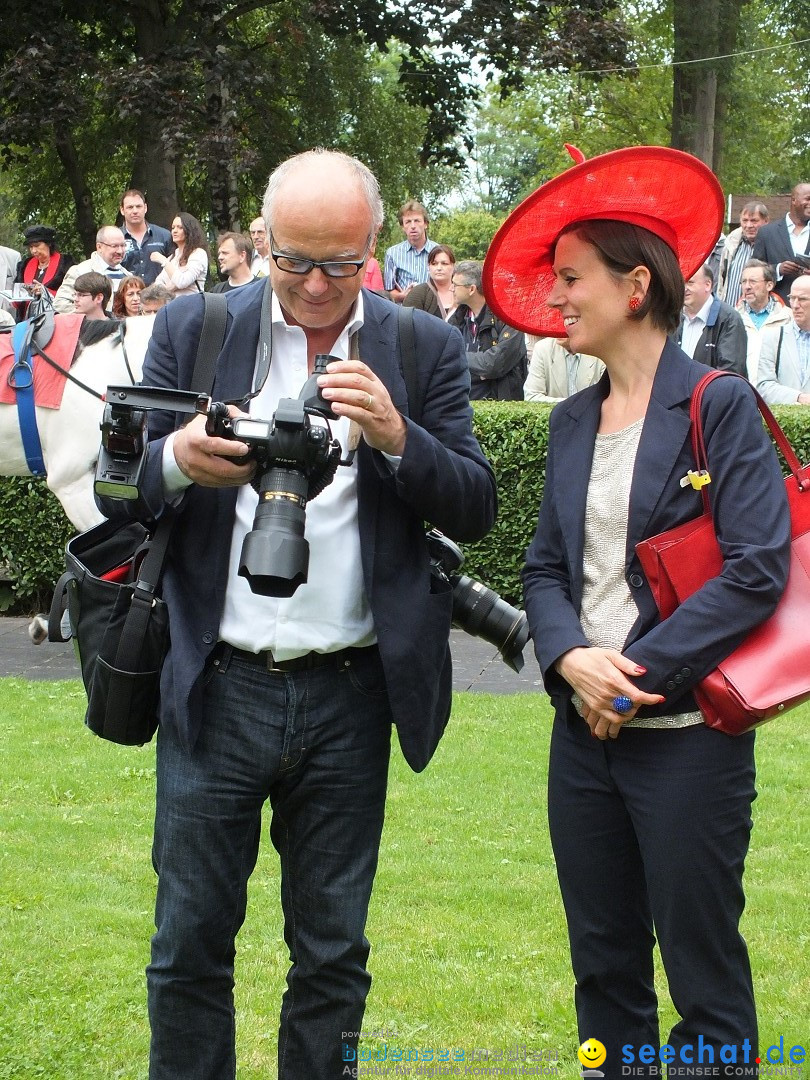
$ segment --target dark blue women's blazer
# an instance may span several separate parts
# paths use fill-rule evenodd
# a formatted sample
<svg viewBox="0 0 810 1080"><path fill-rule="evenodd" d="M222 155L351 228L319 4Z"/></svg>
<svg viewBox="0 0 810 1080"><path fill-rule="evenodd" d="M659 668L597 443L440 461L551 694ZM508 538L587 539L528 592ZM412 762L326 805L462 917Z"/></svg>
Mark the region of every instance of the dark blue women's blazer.
<svg viewBox="0 0 810 1080"><path fill-rule="evenodd" d="M691 449L689 407L692 389L710 369L690 359L668 340L657 369L633 469L624 573L640 612L622 651L648 672L634 681L646 692L665 695L665 704L640 710L640 716L695 710L691 688L742 642L750 630L771 615L785 587L789 561L790 525L785 488L775 450L762 424L752 390L743 379L721 378L708 386L703 403L703 421L711 482L708 489L724 564L722 572L681 605L669 619L661 621L635 551L636 543L701 514L701 497L692 487L682 488L679 482L694 465ZM579 622L583 585L583 546L585 505L602 403L610 388L607 372L599 383L559 403L552 412L545 489L536 534L528 550L524 576L526 610L546 687L558 709L566 704L571 691L553 665L569 648L588 645Z"/></svg>

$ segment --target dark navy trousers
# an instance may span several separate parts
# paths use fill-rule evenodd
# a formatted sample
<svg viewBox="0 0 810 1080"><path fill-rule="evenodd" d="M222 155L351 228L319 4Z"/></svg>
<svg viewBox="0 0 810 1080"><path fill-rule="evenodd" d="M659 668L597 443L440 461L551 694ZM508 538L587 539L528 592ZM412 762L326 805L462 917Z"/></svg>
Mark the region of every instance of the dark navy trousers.
<svg viewBox="0 0 810 1080"><path fill-rule="evenodd" d="M671 998L680 1018L663 1042L673 1048L670 1078L691 1067L704 1067L703 1076L726 1076L727 1059L736 1053L738 1070L748 1056L752 1077L756 1069L757 1025L749 958L738 924L744 908L743 871L752 828L751 807L755 798L754 733L732 738L700 725L671 730L624 729L616 740L593 739L585 722L570 707L568 715L556 717L551 743L548 800L551 837L569 933L580 1041L596 1038L608 1049L602 1071L609 1080L657 1074L655 1068L643 1068L635 1055L635 1073L621 1073L629 1054L621 1047L652 1045L660 1072L657 1001L653 983L653 945L658 940Z"/></svg>

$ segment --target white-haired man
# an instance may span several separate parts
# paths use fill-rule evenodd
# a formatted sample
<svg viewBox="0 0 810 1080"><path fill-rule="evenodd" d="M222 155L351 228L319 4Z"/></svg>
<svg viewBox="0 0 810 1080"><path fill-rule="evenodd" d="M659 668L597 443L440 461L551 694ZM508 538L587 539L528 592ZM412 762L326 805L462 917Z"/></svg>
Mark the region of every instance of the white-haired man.
<svg viewBox="0 0 810 1080"><path fill-rule="evenodd" d="M787 325L791 320L790 309L774 291L775 283L775 273L773 267L759 260L750 259L746 264L741 275L741 297L736 307L742 319L747 337L747 376L753 385L757 384L759 359L763 335L767 328Z"/></svg>
<svg viewBox="0 0 810 1080"><path fill-rule="evenodd" d="M768 404L791 404L810 405L810 275L801 275L793 280L788 298L792 315L790 323L784 326L770 328L764 335L761 349L757 387Z"/></svg>
<svg viewBox="0 0 810 1080"><path fill-rule="evenodd" d="M269 421L282 399L297 398L320 353L330 360L318 382L337 419L331 422L345 464L306 509L309 568L297 589L257 589L238 571L243 541L258 514L269 576L292 574L276 561L278 533L289 543L303 527L303 506L286 495L259 502L251 483L257 470L244 442L207 435L204 416L175 431L173 414L160 414L150 433L141 497L135 505L101 500L105 513L153 518L169 504L181 504L163 585L172 623L172 642L162 675L154 860L158 876L157 920L148 979L152 1035L150 1080L232 1080L235 1075L233 976L236 935L245 916L248 879L256 862L265 802L271 806L270 836L280 856L285 939L292 961L280 1014L278 1080L334 1080L352 1065L369 985L365 923L383 823L391 724L397 725L404 755L416 770L425 767L445 727L450 705L450 594L435 595L423 525L428 520L459 540L474 540L490 529L495 509L495 480L473 434L466 362L458 334L440 319L414 312L414 400L409 400L399 344L397 307L360 286L383 216L376 179L358 160L334 152L313 150L282 164L270 178L263 208L271 257L270 277L227 293L228 331L217 365L213 396ZM158 312L144 369L144 383L188 390L203 316L203 298L192 298Z"/></svg>

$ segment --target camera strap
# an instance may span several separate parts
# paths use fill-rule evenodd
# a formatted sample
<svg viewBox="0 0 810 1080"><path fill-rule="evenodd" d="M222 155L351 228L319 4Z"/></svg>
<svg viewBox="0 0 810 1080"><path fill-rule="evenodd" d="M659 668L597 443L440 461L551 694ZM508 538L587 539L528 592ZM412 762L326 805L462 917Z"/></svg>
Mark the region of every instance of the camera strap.
<svg viewBox="0 0 810 1080"><path fill-rule="evenodd" d="M259 393L268 375L272 358L272 289L270 279L267 277L262 302L260 320L259 339L253 388L249 397L253 398ZM361 429L353 420L350 425L347 449L350 455L354 454L360 441ZM356 331L349 339L349 359L360 360L359 343L359 335Z"/></svg>
<svg viewBox="0 0 810 1080"><path fill-rule="evenodd" d="M272 290L270 278L268 276L263 295L260 319L259 341L257 349L256 371L254 379L254 385L250 397L254 397L262 388L269 372L272 355Z"/></svg>
<svg viewBox="0 0 810 1080"><path fill-rule="evenodd" d="M355 420L351 420L347 442L348 462L352 461L360 441L362 435L362 431L359 425ZM350 336L349 347L349 359L360 361L359 340L359 333L356 332Z"/></svg>

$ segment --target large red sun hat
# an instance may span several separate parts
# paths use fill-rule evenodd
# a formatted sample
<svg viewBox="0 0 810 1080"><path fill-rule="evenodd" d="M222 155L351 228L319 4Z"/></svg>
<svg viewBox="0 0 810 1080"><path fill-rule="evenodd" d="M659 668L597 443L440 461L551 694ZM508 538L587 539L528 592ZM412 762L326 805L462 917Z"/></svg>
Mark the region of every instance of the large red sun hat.
<svg viewBox="0 0 810 1080"><path fill-rule="evenodd" d="M574 147L567 147L576 164L529 195L510 215L492 239L483 267L483 289L490 308L509 326L539 336L566 336L560 312L546 306L555 281L552 265L554 247L563 228L576 222L595 219L626 221L644 227L665 241L675 253L687 281L710 255L723 227L724 197L719 182L707 166L692 155L665 147L641 146L617 150L587 160Z"/></svg>

